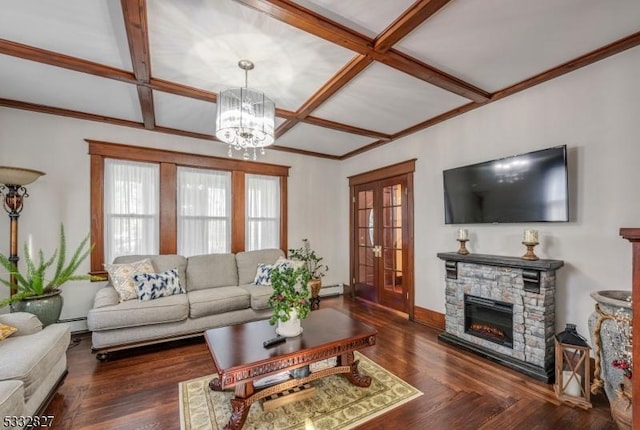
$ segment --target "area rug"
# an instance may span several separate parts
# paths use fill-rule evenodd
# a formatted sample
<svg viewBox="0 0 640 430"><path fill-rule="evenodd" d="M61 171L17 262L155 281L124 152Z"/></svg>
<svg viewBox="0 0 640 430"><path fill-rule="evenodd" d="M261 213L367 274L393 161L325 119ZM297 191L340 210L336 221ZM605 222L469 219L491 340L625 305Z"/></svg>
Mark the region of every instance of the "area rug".
<svg viewBox="0 0 640 430"><path fill-rule="evenodd" d="M277 430L312 429L319 430L350 429L370 420L424 394L356 351L356 359L360 360L359 372L373 378L370 387L364 388L353 386L343 376L335 375L315 380L310 383L315 389L315 395L309 398L293 402L266 412L262 410L261 402L252 404L243 429L266 429ZM209 389L208 384L215 374L179 383L181 430L216 430L224 428L231 415L230 399L234 391L214 392Z"/></svg>

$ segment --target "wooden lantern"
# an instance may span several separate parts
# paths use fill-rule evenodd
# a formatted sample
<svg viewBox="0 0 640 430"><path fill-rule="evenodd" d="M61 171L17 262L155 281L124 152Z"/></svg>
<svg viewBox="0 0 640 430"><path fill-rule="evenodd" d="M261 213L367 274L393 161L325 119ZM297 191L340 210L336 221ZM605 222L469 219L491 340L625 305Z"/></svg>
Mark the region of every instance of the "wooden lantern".
<svg viewBox="0 0 640 430"><path fill-rule="evenodd" d="M562 401L570 405L588 409L592 407L590 400L590 348L585 339L577 333L575 324L567 324L565 330L555 336L555 383L554 387L557 398Z"/></svg>

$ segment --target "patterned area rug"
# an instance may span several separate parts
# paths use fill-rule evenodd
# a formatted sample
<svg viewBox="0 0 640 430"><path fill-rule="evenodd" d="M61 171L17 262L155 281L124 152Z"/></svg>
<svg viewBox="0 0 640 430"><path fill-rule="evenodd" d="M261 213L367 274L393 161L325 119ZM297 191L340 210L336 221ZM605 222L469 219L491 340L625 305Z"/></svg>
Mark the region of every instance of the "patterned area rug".
<svg viewBox="0 0 640 430"><path fill-rule="evenodd" d="M360 360L359 373L371 376L372 382L369 388L360 388L352 385L343 377L339 375L330 376L310 382L315 389L315 395L307 399L293 402L266 412L262 410L261 401L252 404L243 429L270 429L275 430L312 429L319 430L350 429L424 394L400 379L361 354L355 352L356 358ZM215 430L224 428L228 421L231 413L230 401L233 391L217 392L211 391L208 386L209 381L218 375L211 375L179 383L181 430Z"/></svg>

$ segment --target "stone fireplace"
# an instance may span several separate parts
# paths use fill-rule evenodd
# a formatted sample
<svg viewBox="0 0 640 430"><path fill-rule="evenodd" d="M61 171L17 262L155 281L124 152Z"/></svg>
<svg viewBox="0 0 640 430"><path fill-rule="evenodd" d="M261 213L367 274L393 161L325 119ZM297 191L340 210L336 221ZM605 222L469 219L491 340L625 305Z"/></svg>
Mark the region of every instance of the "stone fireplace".
<svg viewBox="0 0 640 430"><path fill-rule="evenodd" d="M540 380L551 382L554 374L555 293L555 271L565 263L558 260L542 260L528 261L521 258L475 254L439 253L438 257L445 261L446 277L446 297L445 330L439 337L443 341L474 352Z"/></svg>

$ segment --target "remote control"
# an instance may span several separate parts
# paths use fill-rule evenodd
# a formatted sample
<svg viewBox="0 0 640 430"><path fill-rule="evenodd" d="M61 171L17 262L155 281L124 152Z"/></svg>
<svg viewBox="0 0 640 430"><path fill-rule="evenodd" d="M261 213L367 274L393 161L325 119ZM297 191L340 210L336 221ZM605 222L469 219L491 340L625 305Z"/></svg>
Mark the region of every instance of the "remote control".
<svg viewBox="0 0 640 430"><path fill-rule="evenodd" d="M267 348L272 346L286 341L286 337L279 335L274 338L264 341L263 344L264 347Z"/></svg>

